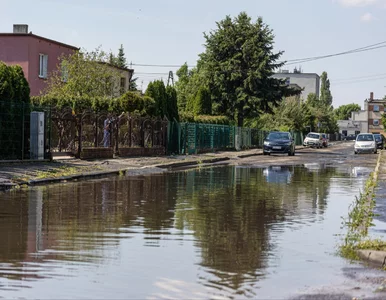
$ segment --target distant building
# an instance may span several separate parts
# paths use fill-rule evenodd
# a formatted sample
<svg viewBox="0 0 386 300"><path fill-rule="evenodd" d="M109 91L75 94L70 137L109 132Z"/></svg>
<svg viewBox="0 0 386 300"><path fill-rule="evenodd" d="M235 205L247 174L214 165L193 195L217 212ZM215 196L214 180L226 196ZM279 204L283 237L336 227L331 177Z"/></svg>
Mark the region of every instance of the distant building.
<svg viewBox="0 0 386 300"><path fill-rule="evenodd" d="M382 116L386 109L386 100L380 99L375 99L373 94L371 91L370 97L364 101L364 109L357 112L352 112L350 120L338 120L339 132L346 136L352 134L356 135L360 133L380 133L385 135L384 128L382 124Z"/></svg>
<svg viewBox="0 0 386 300"><path fill-rule="evenodd" d="M295 69L293 73L291 73L287 70L282 70L279 72L274 74L272 77L280 79L286 79L286 83L289 85L294 84L298 85L303 90L300 96L303 100L307 100L308 94L313 93L319 96L320 86L320 78L318 74L314 73L303 73Z"/></svg>
<svg viewBox="0 0 386 300"><path fill-rule="evenodd" d="M9 65L19 65L23 68L24 74L30 86L30 92L31 96L39 95L46 87L48 74L53 71L56 70L59 63L59 57L62 55L69 55L75 51L79 50L79 48L53 40L30 33L28 33L28 25L13 25L13 33L0 33L0 61L2 61Z"/></svg>
<svg viewBox="0 0 386 300"><path fill-rule="evenodd" d="M382 122L382 117L386 109L386 100L380 99L374 99L373 92L370 93L370 98L365 100L364 103L364 108L366 112L367 110L368 128L368 132L373 133L378 133L385 134L384 129Z"/></svg>

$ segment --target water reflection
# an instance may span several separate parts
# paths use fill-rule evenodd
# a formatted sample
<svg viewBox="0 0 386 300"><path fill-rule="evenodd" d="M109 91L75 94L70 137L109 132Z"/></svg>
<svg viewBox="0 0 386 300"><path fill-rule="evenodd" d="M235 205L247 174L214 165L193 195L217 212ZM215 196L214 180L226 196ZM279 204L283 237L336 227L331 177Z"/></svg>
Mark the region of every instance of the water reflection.
<svg viewBox="0 0 386 300"><path fill-rule="evenodd" d="M130 294L130 282L125 282L128 273L137 274L146 271L146 279L134 287L139 298L150 295L150 287L168 286L173 283L181 286L183 282L192 287L197 284L204 288L199 295L215 295L237 294L255 298L259 282L268 276L271 258L277 255L277 242L269 237L272 230L279 231L288 226L315 222L326 211L331 181L336 171L332 168L316 168L285 167L268 169L220 167L158 175L57 185L4 194L0 203L0 237L4 242L0 246L0 289L22 290L20 282L29 280L29 287L34 288L33 281L42 278L56 278L60 276L80 277L87 281L87 272L94 272L100 266L119 265L114 271L123 278L117 278L107 271L99 271L99 280L111 282L109 286L102 294L106 297L113 297L109 292L113 287L115 292L126 288L126 295ZM177 281L165 278L163 264L168 264L172 270L183 267L185 271ZM194 249L195 258L180 260L181 267L173 262L182 249ZM77 285L73 291L82 294L82 285ZM101 296L99 289L98 295L88 291L87 297ZM188 279L189 272L196 274L193 281ZM119 262L129 260L127 265Z"/></svg>

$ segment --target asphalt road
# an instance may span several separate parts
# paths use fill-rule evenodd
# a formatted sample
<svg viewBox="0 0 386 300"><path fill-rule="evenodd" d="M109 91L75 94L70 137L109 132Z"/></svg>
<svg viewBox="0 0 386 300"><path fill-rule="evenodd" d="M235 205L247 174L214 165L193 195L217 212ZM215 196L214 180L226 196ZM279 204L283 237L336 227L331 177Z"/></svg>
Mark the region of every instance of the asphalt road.
<svg viewBox="0 0 386 300"><path fill-rule="evenodd" d="M307 148L296 151L295 156L291 156L280 154L272 154L269 156L254 156L236 160L234 160L230 163L238 165L249 165L265 167L265 166L280 165L294 165L315 164L319 164L327 166L335 166L341 164L348 165L352 167L374 167L378 156L374 154L354 154L354 141L348 141L346 142L341 142L333 144L327 148L319 149Z"/></svg>

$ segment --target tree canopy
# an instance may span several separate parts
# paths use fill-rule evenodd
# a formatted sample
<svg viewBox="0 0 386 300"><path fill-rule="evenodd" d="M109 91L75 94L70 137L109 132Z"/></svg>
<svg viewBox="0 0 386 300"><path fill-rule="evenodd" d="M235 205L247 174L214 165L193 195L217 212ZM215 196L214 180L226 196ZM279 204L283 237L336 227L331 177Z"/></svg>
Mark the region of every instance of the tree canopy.
<svg viewBox="0 0 386 300"><path fill-rule="evenodd" d="M110 59L110 55L98 48L92 52L83 51L79 51L67 56L60 57L60 64L57 70L48 76L48 86L44 93L53 96L65 96L69 97L73 96L106 97L114 98L113 97L119 96L119 87L121 75L119 70L113 67L108 63Z"/></svg>
<svg viewBox="0 0 386 300"><path fill-rule="evenodd" d="M328 106L332 105L332 102L333 98L330 89L330 81L329 81L327 72L323 72L321 76L321 83L320 96L320 100L322 104Z"/></svg>
<svg viewBox="0 0 386 300"><path fill-rule="evenodd" d="M217 29L204 35L205 39L205 51L200 56L197 68L199 72L203 72L204 76L208 81L208 86L212 95L214 113L225 115L232 119L237 120L237 125L242 126L245 118L258 116L261 112L269 112L282 101L283 97L297 93L285 85L284 80L272 78L275 70L281 67L284 63L278 61L283 52L273 52L274 35L271 29L263 22L262 18L258 18L256 22L252 22L251 18L243 11L234 20L229 16L217 23Z"/></svg>
<svg viewBox="0 0 386 300"><path fill-rule="evenodd" d="M165 87L164 81L160 80L156 80L149 83L145 95L151 97L155 102L155 115L162 117L167 116L168 120L173 121L174 119L178 120L179 118L178 114L177 101L177 92L173 87L169 86Z"/></svg>
<svg viewBox="0 0 386 300"><path fill-rule="evenodd" d="M13 102L22 102L29 103L30 99L30 90L29 85L24 75L23 69L17 65L9 66L4 63L0 61L0 101Z"/></svg>
<svg viewBox="0 0 386 300"><path fill-rule="evenodd" d="M361 110L361 107L357 104L351 103L353 104L342 105L338 107L338 108L334 110L334 113L336 120L348 120L351 116L351 112L357 112Z"/></svg>

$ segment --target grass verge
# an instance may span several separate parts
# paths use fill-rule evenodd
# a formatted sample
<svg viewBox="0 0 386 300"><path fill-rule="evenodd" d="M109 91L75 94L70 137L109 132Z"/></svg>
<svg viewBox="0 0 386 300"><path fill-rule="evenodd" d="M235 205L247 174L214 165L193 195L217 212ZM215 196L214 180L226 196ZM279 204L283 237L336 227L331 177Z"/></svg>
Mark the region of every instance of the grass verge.
<svg viewBox="0 0 386 300"><path fill-rule="evenodd" d="M366 182L364 190L355 200L350 206L348 216L343 219L342 226L347 229L347 232L343 244L339 247L339 251L342 256L351 259L357 260L359 258L356 252L358 250L370 249L375 250L386 250L386 242L378 239L371 239L368 235L368 229L375 224L373 224L375 201L375 195L374 191L377 184L378 172L380 161L379 157L374 173L371 173L369 178Z"/></svg>

